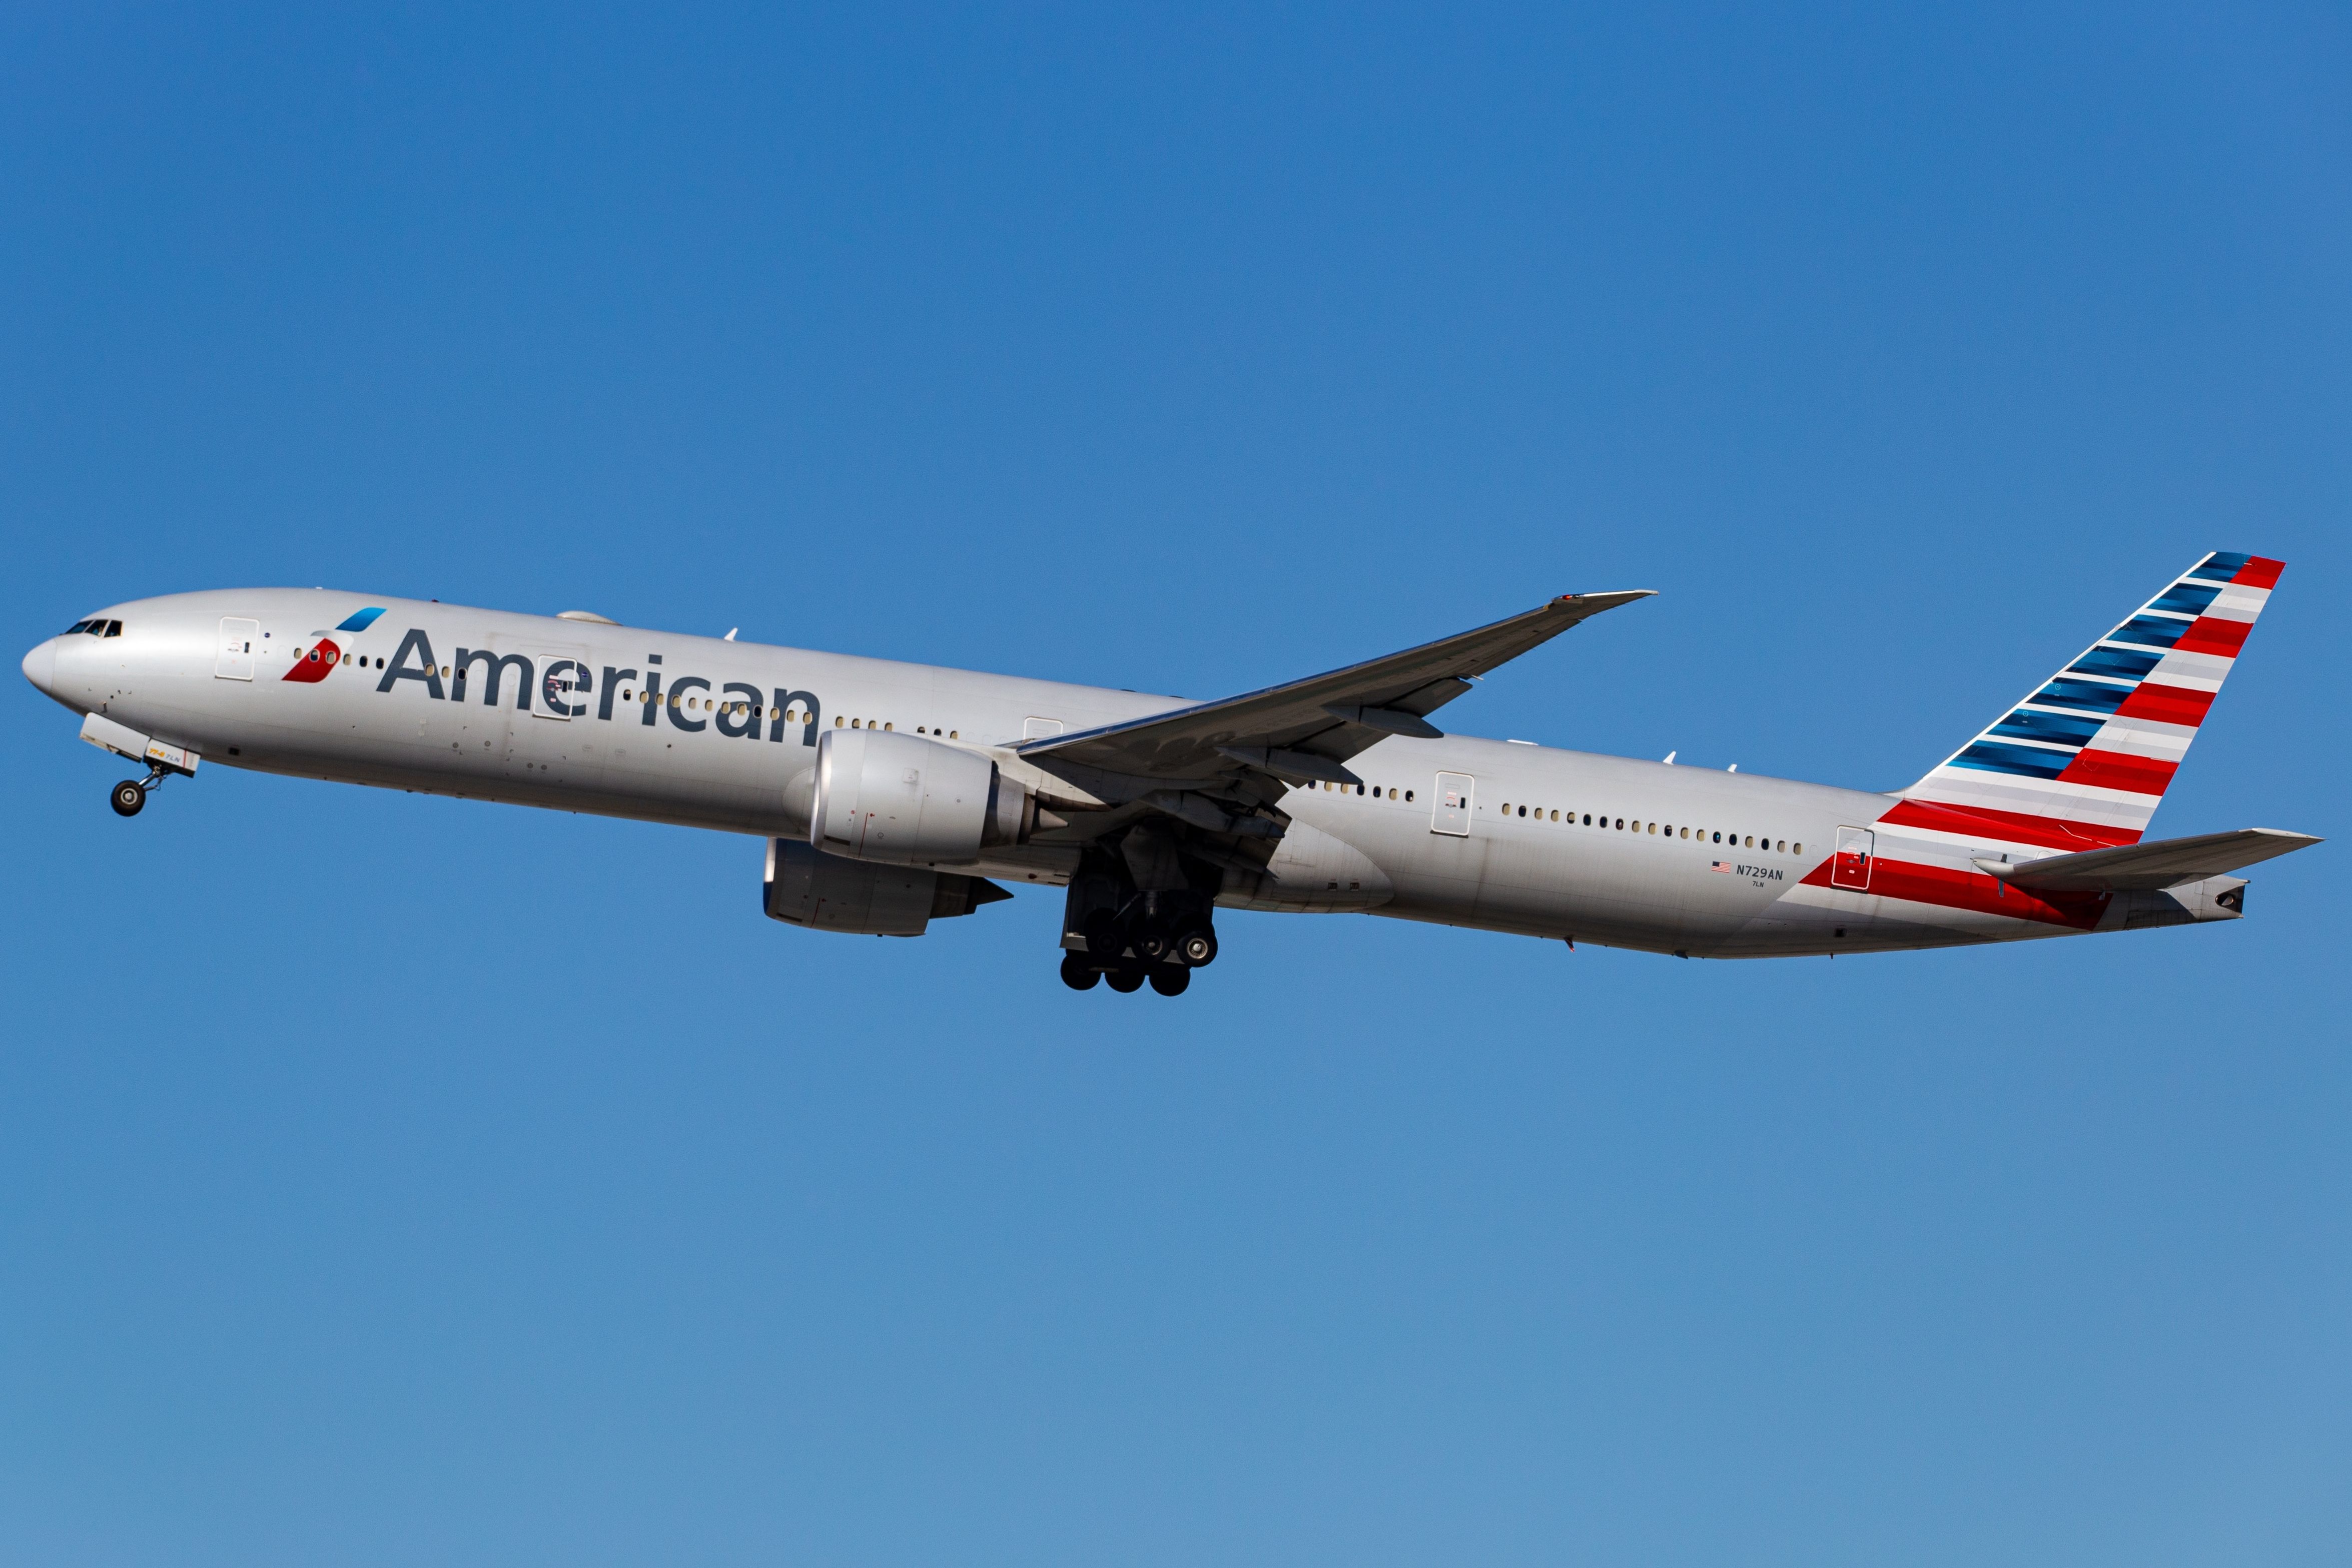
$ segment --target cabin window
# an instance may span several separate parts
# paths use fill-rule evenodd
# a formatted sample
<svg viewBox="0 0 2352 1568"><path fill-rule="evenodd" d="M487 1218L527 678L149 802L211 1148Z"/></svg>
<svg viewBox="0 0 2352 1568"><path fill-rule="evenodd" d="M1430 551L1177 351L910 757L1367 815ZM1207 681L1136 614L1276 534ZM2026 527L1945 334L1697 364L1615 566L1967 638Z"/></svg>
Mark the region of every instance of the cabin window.
<svg viewBox="0 0 2352 1568"><path fill-rule="evenodd" d="M1745 847L1754 847L1754 839L1752 835L1747 838Z"/></svg>
<svg viewBox="0 0 2352 1568"><path fill-rule="evenodd" d="M1802 852L1801 842L1798 842L1793 845L1793 848L1792 852L1801 855Z"/></svg>
<svg viewBox="0 0 2352 1568"><path fill-rule="evenodd" d="M1787 841L1779 841L1776 852L1786 852L1788 847Z"/></svg>
<svg viewBox="0 0 2352 1568"><path fill-rule="evenodd" d="M1404 792L1404 800L1409 803L1414 800L1414 792L1409 789Z"/></svg>

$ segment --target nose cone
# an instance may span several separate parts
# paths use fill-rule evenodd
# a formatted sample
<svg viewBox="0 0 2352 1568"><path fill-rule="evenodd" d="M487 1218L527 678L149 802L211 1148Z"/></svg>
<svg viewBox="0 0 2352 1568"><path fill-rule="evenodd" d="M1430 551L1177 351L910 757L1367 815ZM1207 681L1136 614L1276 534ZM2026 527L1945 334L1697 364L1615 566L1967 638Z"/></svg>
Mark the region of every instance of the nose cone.
<svg viewBox="0 0 2352 1568"><path fill-rule="evenodd" d="M46 695L54 695L54 678L58 638L52 637L37 645L25 656L22 661L23 673L28 681Z"/></svg>

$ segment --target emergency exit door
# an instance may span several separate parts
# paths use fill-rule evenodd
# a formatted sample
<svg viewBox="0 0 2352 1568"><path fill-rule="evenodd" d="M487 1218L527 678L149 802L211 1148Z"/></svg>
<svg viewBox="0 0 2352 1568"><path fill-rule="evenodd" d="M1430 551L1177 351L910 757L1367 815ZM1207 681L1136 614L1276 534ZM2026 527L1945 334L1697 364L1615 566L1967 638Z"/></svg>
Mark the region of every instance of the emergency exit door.
<svg viewBox="0 0 2352 1568"><path fill-rule="evenodd" d="M1474 805L1475 778L1464 773L1441 773L1436 775L1433 802L1432 833L1467 837Z"/></svg>
<svg viewBox="0 0 2352 1568"><path fill-rule="evenodd" d="M260 636L258 620L231 617L221 619L215 675L219 679L250 681L255 678L255 646Z"/></svg>
<svg viewBox="0 0 2352 1568"><path fill-rule="evenodd" d="M1838 830L1831 879L1832 887L1865 891L1869 888L1874 837L1871 830L1842 826Z"/></svg>

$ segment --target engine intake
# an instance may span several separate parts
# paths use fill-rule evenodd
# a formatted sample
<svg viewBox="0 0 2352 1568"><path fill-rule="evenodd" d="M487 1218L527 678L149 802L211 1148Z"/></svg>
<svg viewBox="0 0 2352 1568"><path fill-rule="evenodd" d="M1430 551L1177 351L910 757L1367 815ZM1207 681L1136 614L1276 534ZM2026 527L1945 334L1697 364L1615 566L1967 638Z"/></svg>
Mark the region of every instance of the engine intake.
<svg viewBox="0 0 2352 1568"><path fill-rule="evenodd" d="M1024 843L1037 822L1034 796L1002 775L986 756L925 738L874 730L835 730L820 736L809 843L828 855L899 866L970 863L987 847Z"/></svg>

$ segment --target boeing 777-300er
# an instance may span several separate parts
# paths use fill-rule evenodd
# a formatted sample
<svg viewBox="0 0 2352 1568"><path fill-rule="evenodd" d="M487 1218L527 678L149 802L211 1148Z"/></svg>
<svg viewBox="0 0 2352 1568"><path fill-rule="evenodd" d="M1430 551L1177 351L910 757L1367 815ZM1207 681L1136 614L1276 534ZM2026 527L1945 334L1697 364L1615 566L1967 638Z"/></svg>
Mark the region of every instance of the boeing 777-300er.
<svg viewBox="0 0 2352 1568"><path fill-rule="evenodd" d="M908 936L1008 896L1001 882L1065 887L1061 973L1068 985L1178 994L1216 954L1215 910L1369 913L1691 957L1732 958L1884 952L2239 919L2246 883L2229 873L2319 840L2262 827L2146 842L2142 834L2283 570L2274 559L2217 552L2200 562L1910 787L1887 795L1446 734L1430 718L1489 671L1645 591L1570 594L1496 624L1349 668L1211 702L634 629L582 610L545 617L323 590L246 589L148 597L86 616L24 658L32 684L83 718L81 737L149 768L114 789L113 809L131 817L160 783L213 762L305 777L656 821L766 839L764 912L811 931Z"/></svg>

